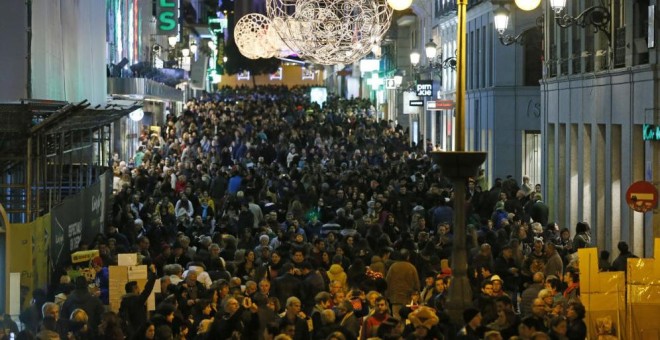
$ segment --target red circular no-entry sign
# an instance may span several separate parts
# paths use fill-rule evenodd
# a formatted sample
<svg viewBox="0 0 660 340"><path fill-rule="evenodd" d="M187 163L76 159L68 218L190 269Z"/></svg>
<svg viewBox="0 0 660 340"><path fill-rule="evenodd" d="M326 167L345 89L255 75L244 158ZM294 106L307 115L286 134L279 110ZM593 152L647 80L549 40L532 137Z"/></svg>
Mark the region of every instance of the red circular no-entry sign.
<svg viewBox="0 0 660 340"><path fill-rule="evenodd" d="M638 212L647 212L655 208L658 202L658 192L656 188L652 183L645 181L639 181L632 184L628 189L626 193L626 200L630 208Z"/></svg>

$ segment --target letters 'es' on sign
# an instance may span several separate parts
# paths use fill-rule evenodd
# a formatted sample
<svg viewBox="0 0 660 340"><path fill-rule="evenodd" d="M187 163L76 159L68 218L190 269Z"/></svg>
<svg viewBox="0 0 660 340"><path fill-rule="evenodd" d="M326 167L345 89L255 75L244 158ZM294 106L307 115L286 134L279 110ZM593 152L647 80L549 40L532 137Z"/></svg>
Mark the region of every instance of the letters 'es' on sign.
<svg viewBox="0 0 660 340"><path fill-rule="evenodd" d="M416 95L419 97L431 97L433 94L433 82L431 81L418 81L416 85Z"/></svg>
<svg viewBox="0 0 660 340"><path fill-rule="evenodd" d="M178 34L178 10L179 12L178 0L158 0L157 13L157 29L159 34L172 36Z"/></svg>
<svg viewBox="0 0 660 340"><path fill-rule="evenodd" d="M630 208L638 212L647 212L655 208L658 202L658 193L656 187L652 183L644 181L639 181L632 184L628 189L626 193L626 201Z"/></svg>

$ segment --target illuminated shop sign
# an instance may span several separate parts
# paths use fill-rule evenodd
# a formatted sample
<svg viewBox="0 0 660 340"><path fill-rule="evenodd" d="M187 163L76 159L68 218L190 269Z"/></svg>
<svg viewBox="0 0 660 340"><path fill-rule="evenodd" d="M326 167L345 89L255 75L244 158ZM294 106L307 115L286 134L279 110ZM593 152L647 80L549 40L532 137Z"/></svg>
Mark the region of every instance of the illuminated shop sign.
<svg viewBox="0 0 660 340"><path fill-rule="evenodd" d="M158 0L157 15L157 29L159 34L166 35L176 35L178 32L178 19L179 15L178 0Z"/></svg>
<svg viewBox="0 0 660 340"><path fill-rule="evenodd" d="M648 141L660 141L660 125L643 124L643 140Z"/></svg>

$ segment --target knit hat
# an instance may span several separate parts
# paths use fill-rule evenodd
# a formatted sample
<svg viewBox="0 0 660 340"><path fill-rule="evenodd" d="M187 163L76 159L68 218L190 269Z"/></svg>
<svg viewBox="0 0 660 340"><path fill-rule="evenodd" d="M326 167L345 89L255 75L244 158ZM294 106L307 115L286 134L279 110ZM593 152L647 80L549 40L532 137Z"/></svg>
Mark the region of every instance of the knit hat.
<svg viewBox="0 0 660 340"><path fill-rule="evenodd" d="M495 210L503 210L505 206L503 201L498 201L495 205Z"/></svg>
<svg viewBox="0 0 660 340"><path fill-rule="evenodd" d="M470 307L463 312L463 319L465 323L468 323L476 317L480 312L478 309L471 307Z"/></svg>

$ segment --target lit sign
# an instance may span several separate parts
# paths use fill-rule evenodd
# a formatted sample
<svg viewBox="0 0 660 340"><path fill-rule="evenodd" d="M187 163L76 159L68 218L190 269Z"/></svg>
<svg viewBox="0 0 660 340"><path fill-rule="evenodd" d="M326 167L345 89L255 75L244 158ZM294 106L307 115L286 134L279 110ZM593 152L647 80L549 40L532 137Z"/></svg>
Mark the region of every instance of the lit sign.
<svg viewBox="0 0 660 340"><path fill-rule="evenodd" d="M431 97L433 94L433 85L432 80L422 81L421 80L417 82L416 87L416 95L419 97Z"/></svg>
<svg viewBox="0 0 660 340"><path fill-rule="evenodd" d="M271 74L270 75L269 79L272 80L282 80L282 74L283 72L282 67L279 67L277 71L275 73Z"/></svg>
<svg viewBox="0 0 660 340"><path fill-rule="evenodd" d="M660 141L660 125L656 125L644 124L643 127L643 140L648 141Z"/></svg>
<svg viewBox="0 0 660 340"><path fill-rule="evenodd" d="M310 90L310 98L311 102L313 102L318 103L322 108L327 99L327 89L323 87L312 87Z"/></svg>
<svg viewBox="0 0 660 340"><path fill-rule="evenodd" d="M237 80L250 80L250 72L248 71L244 71L240 73L237 73Z"/></svg>
<svg viewBox="0 0 660 340"><path fill-rule="evenodd" d="M177 31L178 21L178 0L158 0L157 15L157 29L159 34L166 35L176 35Z"/></svg>
<svg viewBox="0 0 660 340"><path fill-rule="evenodd" d="M380 60L376 59L364 59L360 60L360 69L361 73L379 71L380 67Z"/></svg>
<svg viewBox="0 0 660 340"><path fill-rule="evenodd" d="M428 101L427 104L427 109L430 110L450 110L454 108L455 104L453 100L436 100L434 101Z"/></svg>
<svg viewBox="0 0 660 340"><path fill-rule="evenodd" d="M313 80L315 79L315 75L314 71L309 69L303 68L302 71L302 80Z"/></svg>

